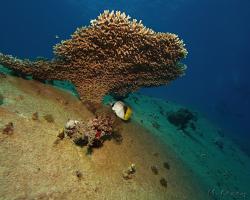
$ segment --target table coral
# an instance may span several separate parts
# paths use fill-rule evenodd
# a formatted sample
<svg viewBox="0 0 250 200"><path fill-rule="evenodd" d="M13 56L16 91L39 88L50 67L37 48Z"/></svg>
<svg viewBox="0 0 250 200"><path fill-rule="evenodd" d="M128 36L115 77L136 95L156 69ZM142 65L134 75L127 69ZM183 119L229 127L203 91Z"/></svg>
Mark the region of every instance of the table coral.
<svg viewBox="0 0 250 200"><path fill-rule="evenodd" d="M51 60L46 60L42 59L34 61L26 60L21 60L8 55L0 54L0 64L12 69L22 75L32 75L34 79L43 80L66 80L70 81L75 85L81 99L96 103L100 103L104 95L109 94L118 97L124 97L129 93L135 91L141 87L157 86L166 84L184 74L185 66L179 62L187 55L183 41L179 39L177 35L169 33L154 32L153 30L145 27L141 22L135 19L131 20L129 16L119 11L113 12L105 11L96 19L91 21L89 26L79 28L72 34L71 39L66 40L54 46L54 51L55 57Z"/></svg>

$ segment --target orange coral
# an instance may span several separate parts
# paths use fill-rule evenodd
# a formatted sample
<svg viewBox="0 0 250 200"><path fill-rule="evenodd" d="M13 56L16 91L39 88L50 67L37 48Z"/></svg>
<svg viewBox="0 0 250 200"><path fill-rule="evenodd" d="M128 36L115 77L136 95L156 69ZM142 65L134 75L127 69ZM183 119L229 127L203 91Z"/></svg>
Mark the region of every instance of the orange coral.
<svg viewBox="0 0 250 200"><path fill-rule="evenodd" d="M20 73L33 75L34 78L46 80L69 80L75 85L81 99L100 103L104 94L109 94L119 96L124 96L131 92L135 91L141 87L157 86L166 84L180 76L184 73L185 67L178 62L186 56L187 52L182 41L175 34L165 33L157 33L150 29L145 27L141 22L134 19L132 20L126 14L119 11L113 12L105 11L96 19L91 21L91 26L79 28L73 33L71 39L62 42L54 47L55 58L50 61L41 60L33 62L26 60L20 60L13 57L0 54L0 63Z"/></svg>

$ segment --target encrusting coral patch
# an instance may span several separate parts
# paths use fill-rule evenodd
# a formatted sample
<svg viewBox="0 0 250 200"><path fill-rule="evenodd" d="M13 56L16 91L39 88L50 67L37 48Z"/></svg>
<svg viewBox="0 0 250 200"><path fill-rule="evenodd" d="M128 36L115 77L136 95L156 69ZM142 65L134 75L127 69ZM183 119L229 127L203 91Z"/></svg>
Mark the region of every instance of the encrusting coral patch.
<svg viewBox="0 0 250 200"><path fill-rule="evenodd" d="M114 129L113 127L115 123L115 119L114 115L105 114L101 114L101 115L95 117L87 122L74 120L70 120L66 123L65 128L58 136L61 140L62 139L66 136L73 140L75 144L82 145L86 144L90 152L92 147L97 147L101 146L104 141L113 135Z"/></svg>
<svg viewBox="0 0 250 200"><path fill-rule="evenodd" d="M177 35L169 33L154 32L153 30L145 27L141 22L135 19L131 20L129 16L119 11L105 11L96 19L91 21L89 26L85 27L79 28L72 34L71 39L66 40L54 46L54 51L55 57L51 60L40 59L35 61L25 60L21 60L8 55L0 54L0 64L1 64L13 70L21 75L32 75L34 79L41 80L66 80L70 81L75 85L81 99L96 103L100 103L104 95L109 94L118 97L124 97L129 93L135 91L141 87L157 86L166 84L184 74L185 66L179 62L187 55L183 41L179 39Z"/></svg>

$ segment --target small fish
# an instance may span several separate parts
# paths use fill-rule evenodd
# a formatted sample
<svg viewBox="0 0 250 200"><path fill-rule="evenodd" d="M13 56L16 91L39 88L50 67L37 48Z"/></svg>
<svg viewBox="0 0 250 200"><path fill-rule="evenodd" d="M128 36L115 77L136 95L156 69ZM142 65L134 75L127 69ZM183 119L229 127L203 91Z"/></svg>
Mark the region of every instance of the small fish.
<svg viewBox="0 0 250 200"><path fill-rule="evenodd" d="M57 39L61 38L57 35L55 35L55 38Z"/></svg>
<svg viewBox="0 0 250 200"><path fill-rule="evenodd" d="M110 104L112 105L112 109L118 117L126 121L129 120L132 114L132 110L129 106L125 105L122 101L117 101L117 102Z"/></svg>

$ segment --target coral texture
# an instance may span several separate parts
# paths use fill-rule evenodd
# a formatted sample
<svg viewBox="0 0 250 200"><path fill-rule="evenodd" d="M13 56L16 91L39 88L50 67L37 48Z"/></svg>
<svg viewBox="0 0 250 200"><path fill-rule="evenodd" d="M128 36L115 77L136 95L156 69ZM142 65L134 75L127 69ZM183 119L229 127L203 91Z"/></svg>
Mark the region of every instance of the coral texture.
<svg viewBox="0 0 250 200"><path fill-rule="evenodd" d="M184 46L183 41L179 39L177 35L169 33L158 33L144 26L141 22L134 19L132 20L126 14L119 11L114 12L104 11L97 19L91 20L91 24L86 27L78 28L69 39L54 46L54 50L55 58L50 61L44 60L31 61L18 59L11 56L0 54L0 63L8 67L21 74L25 74L32 75L34 79L45 80L66 80L70 81L75 85L81 99L99 103L105 94L109 94L121 97L125 96L129 93L135 91L141 87L157 86L166 84L182 75L185 70L185 66L179 62L186 56L187 52Z"/></svg>
<svg viewBox="0 0 250 200"><path fill-rule="evenodd" d="M69 137L77 144L79 143L83 143L87 145L88 147L92 147L95 143L99 145L103 143L106 138L104 138L110 136L114 133L113 127L115 122L115 118L114 115L111 115L104 114L97 116L94 118L89 120L87 123L82 121L81 122L73 120L69 120L66 125L64 133Z"/></svg>

